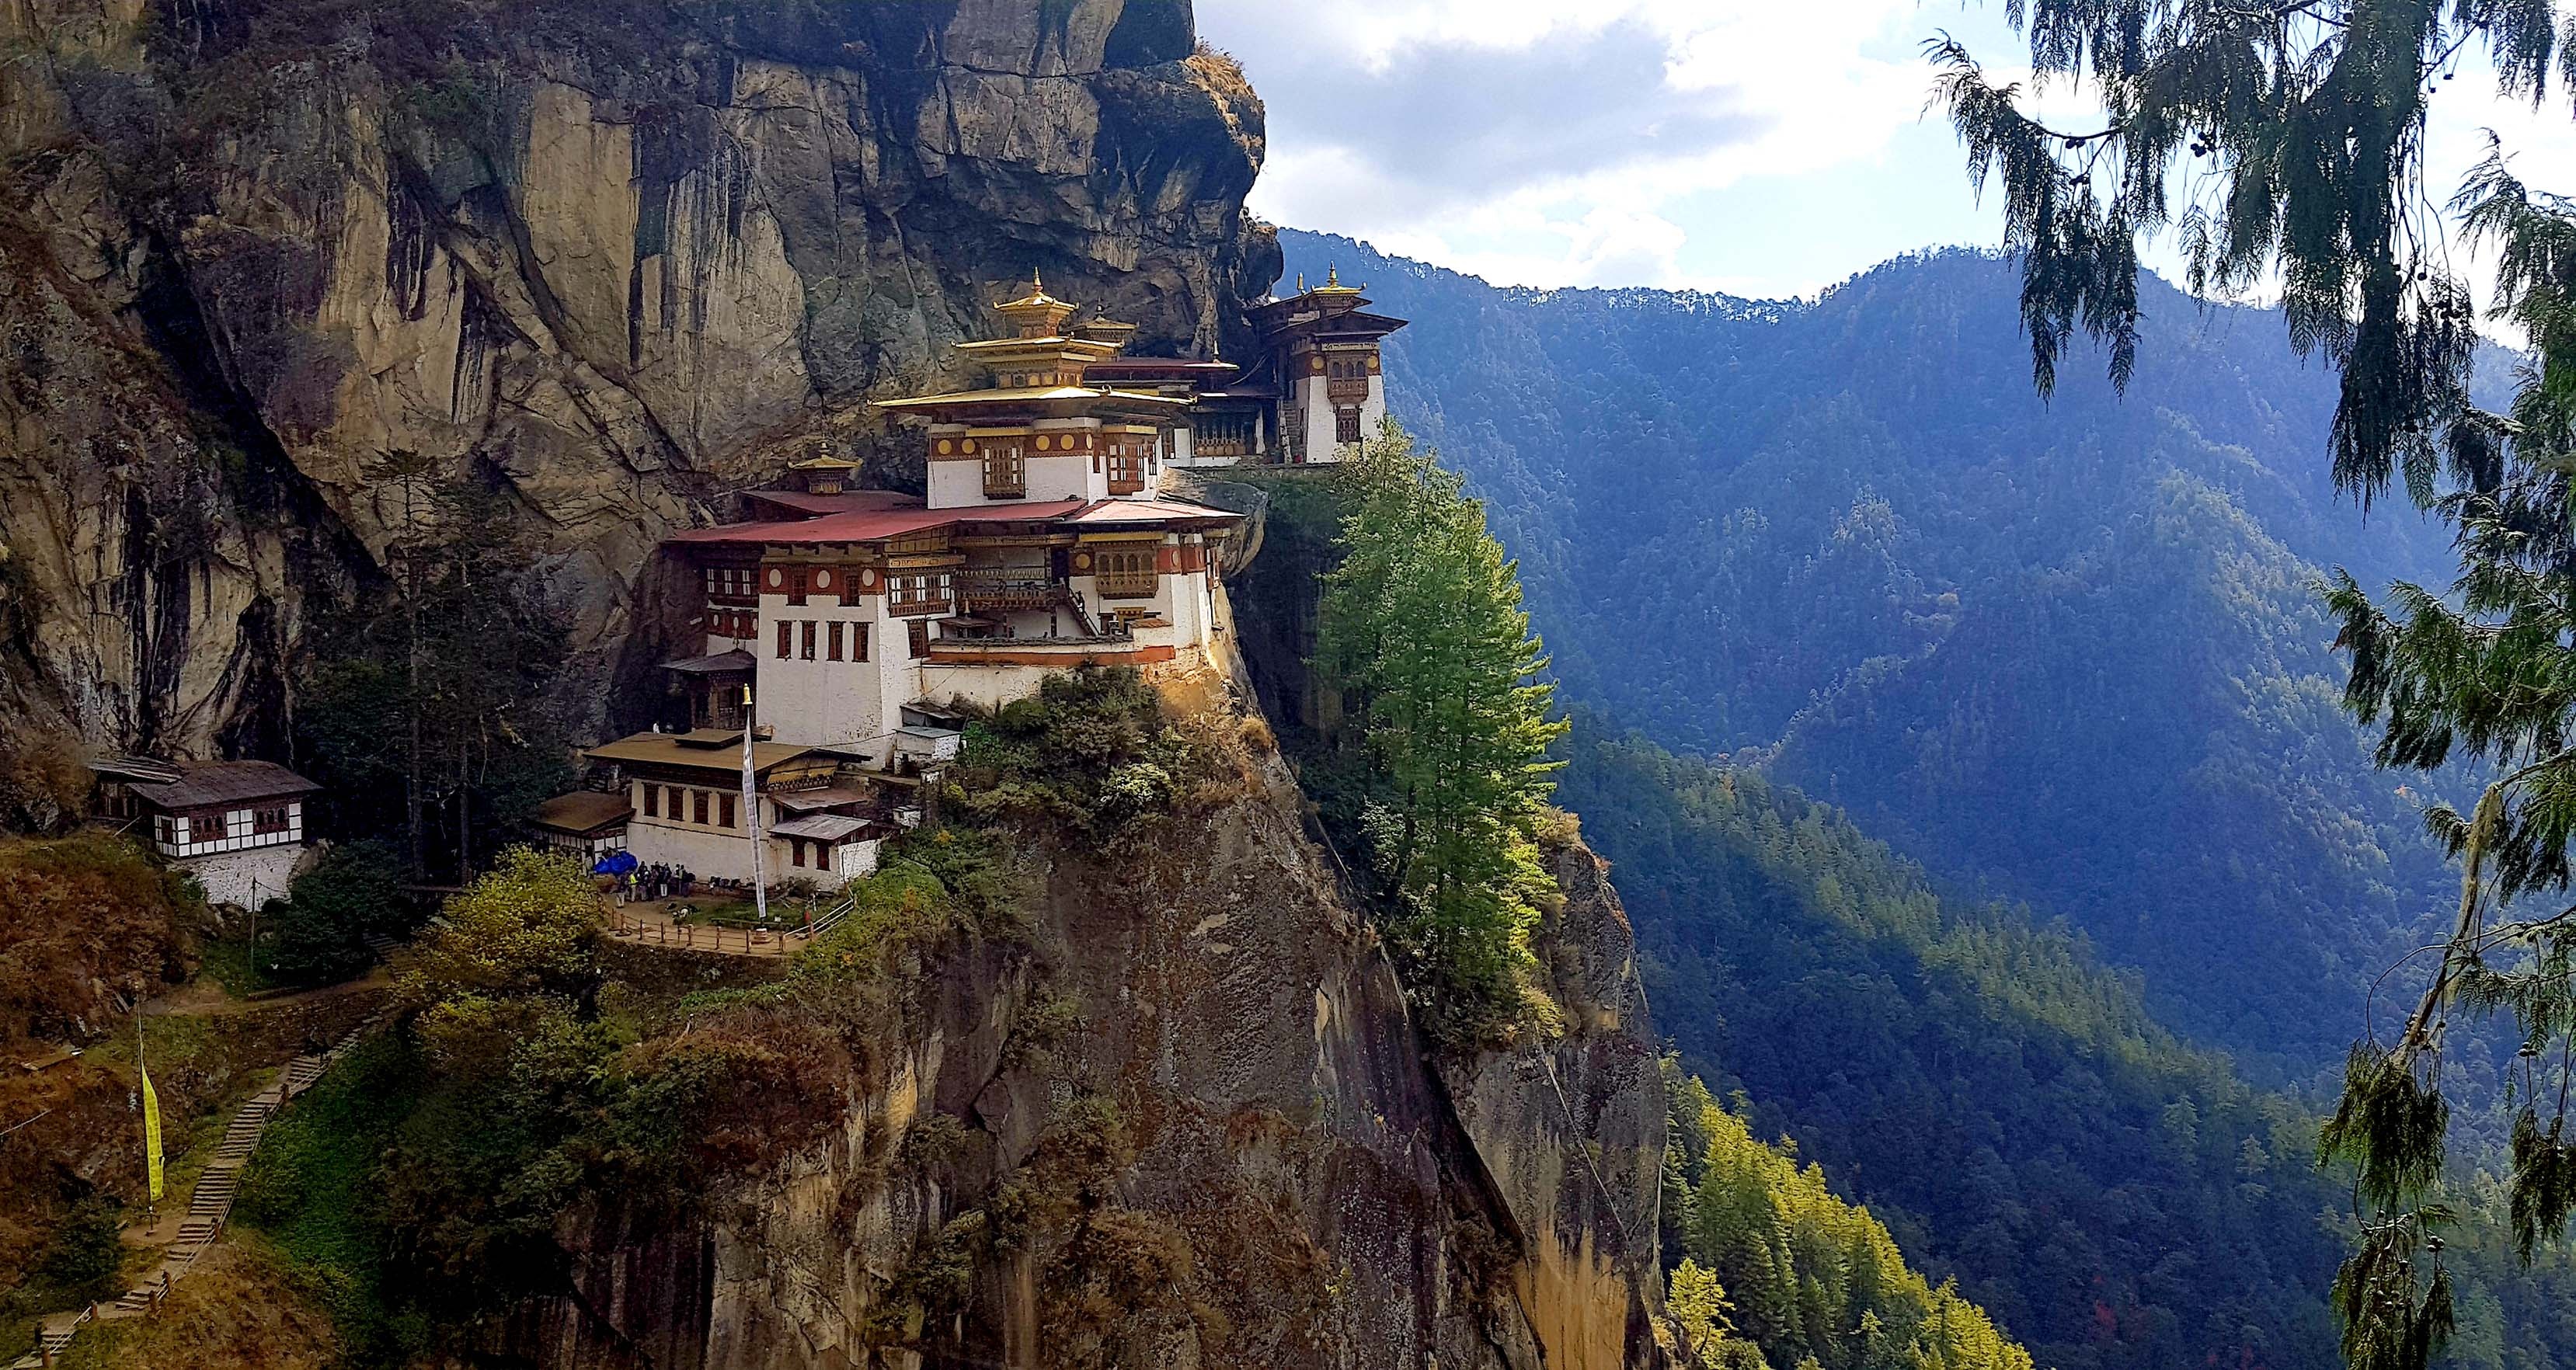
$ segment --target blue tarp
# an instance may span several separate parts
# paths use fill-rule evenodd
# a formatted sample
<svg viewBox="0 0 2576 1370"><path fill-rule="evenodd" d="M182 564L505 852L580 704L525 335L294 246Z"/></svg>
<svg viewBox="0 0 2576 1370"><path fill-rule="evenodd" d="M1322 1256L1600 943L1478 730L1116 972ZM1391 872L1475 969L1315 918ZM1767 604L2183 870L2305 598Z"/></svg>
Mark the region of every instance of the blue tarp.
<svg viewBox="0 0 2576 1370"><path fill-rule="evenodd" d="M640 863L630 851L618 850L601 859L593 868L593 873L615 876L623 875L637 869Z"/></svg>

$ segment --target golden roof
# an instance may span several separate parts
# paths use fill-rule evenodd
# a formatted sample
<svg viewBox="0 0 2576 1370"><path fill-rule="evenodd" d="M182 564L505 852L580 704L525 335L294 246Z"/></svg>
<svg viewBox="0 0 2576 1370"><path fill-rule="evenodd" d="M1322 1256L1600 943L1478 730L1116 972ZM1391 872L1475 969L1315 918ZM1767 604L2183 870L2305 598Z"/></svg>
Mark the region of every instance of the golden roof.
<svg viewBox="0 0 2576 1370"><path fill-rule="evenodd" d="M697 733L681 735L646 732L586 749L585 755L596 760L653 764L739 773L741 762L739 730L734 731L732 745L702 745L713 740L711 729ZM805 755L811 748L776 742L753 743L753 766L758 773Z"/></svg>
<svg viewBox="0 0 2576 1370"><path fill-rule="evenodd" d="M1146 392L1073 386L1048 388L983 389L871 402L877 408L902 409L985 403L1106 400L1155 406L1185 407L1194 402L1190 396L1177 397Z"/></svg>
<svg viewBox="0 0 2576 1370"><path fill-rule="evenodd" d="M1325 285L1317 288L1311 294L1356 295L1363 293L1360 288L1343 286L1338 280L1337 266L1328 266L1328 279Z"/></svg>
<svg viewBox="0 0 2576 1370"><path fill-rule="evenodd" d="M1120 350L1121 344L1092 339L1049 335L1038 337L1016 337L965 342L953 345L958 352L980 357L989 354L1065 355L1093 361L1113 355Z"/></svg>
<svg viewBox="0 0 2576 1370"><path fill-rule="evenodd" d="M1047 294L1038 273L1034 271L1026 295L996 305L994 310L1016 323L1022 338L1037 338L1060 333L1062 322L1076 310L1077 306Z"/></svg>

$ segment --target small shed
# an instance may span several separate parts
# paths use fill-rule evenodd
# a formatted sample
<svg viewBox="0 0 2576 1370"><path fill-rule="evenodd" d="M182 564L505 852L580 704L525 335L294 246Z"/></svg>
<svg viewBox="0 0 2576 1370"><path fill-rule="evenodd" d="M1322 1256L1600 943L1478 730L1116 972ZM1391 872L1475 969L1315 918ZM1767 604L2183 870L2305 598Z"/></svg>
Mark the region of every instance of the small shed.
<svg viewBox="0 0 2576 1370"><path fill-rule="evenodd" d="M847 880L872 873L876 869L880 845L887 830L868 819L819 811L778 823L769 834L774 843L786 845L789 857L786 869L772 874L784 877L802 874L826 880Z"/></svg>

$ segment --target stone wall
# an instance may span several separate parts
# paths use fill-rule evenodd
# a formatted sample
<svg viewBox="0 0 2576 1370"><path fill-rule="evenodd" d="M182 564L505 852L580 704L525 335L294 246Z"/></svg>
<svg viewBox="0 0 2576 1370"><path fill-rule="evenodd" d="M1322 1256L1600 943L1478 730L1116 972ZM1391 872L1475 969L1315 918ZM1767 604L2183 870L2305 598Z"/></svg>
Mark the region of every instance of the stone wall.
<svg viewBox="0 0 2576 1370"><path fill-rule="evenodd" d="M174 863L198 882L209 905L226 905L255 910L268 900L287 897L289 886L307 849L299 844L282 844L183 859Z"/></svg>

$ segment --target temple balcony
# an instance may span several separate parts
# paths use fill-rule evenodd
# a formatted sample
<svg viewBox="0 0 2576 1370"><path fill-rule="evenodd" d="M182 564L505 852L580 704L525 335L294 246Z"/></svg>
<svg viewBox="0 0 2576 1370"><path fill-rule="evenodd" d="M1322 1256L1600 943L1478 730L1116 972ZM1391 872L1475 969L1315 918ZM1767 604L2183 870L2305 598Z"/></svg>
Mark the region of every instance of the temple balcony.
<svg viewBox="0 0 2576 1370"><path fill-rule="evenodd" d="M971 612L986 610L1044 610L1070 601L1070 589L1064 582L1050 578L1041 568L1000 567L996 568L964 568L953 573L953 588L961 608Z"/></svg>

